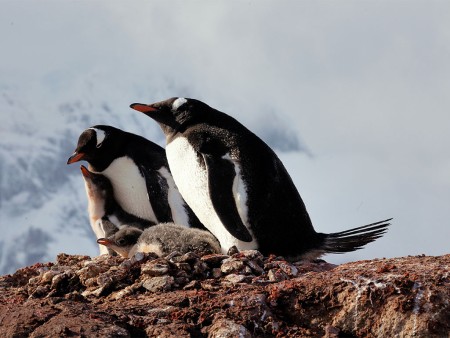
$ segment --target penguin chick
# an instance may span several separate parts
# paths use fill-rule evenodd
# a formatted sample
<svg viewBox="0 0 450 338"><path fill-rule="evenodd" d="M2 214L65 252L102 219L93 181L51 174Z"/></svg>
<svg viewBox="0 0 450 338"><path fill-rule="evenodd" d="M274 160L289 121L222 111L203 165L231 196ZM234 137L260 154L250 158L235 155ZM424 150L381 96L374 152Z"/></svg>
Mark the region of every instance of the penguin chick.
<svg viewBox="0 0 450 338"><path fill-rule="evenodd" d="M95 223L98 219L108 220L115 225L120 228L124 225L132 226L143 229L156 224L152 222L128 213L122 209L115 199L112 185L110 181L106 176L92 172L82 165L80 167L85 184L86 193L88 198L88 207L89 217L91 221L91 225ZM99 237L105 237L104 233L103 235Z"/></svg>
<svg viewBox="0 0 450 338"><path fill-rule="evenodd" d="M67 162L69 164L84 160L90 163L88 167L91 172L104 175L109 181L113 189L114 201L128 214L155 224L163 222L173 221L179 224L205 229L195 215L182 198L174 182L168 166L164 148L140 136L106 125L97 125L84 131L79 137L76 149Z"/></svg>
<svg viewBox="0 0 450 338"><path fill-rule="evenodd" d="M163 223L148 228L143 231L137 228L129 227L120 230L108 238L100 238L97 242L114 250L120 255L124 257L131 257L137 252L152 252L156 254L160 257L165 256L175 251L184 254L188 252L194 252L201 255L216 253L220 253L220 245L216 238L208 231L187 227L171 223Z"/></svg>
<svg viewBox="0 0 450 338"><path fill-rule="evenodd" d="M88 211L90 223L97 239L100 238L108 237L125 225L129 225L143 229L155 224L154 223L125 212L115 200L112 186L108 178L101 174L97 174L89 171L85 166L80 167L84 181L88 202ZM99 244L100 254L112 253L115 252L102 245Z"/></svg>
<svg viewBox="0 0 450 338"><path fill-rule="evenodd" d="M232 117L209 106L201 101L185 98L173 98L148 105L138 103L132 104L131 108L142 112L156 121L160 126L166 137L166 154L173 177L183 197L201 221L218 239L224 252L234 245L240 250L257 249L265 255L273 254L280 255L292 260L305 259L313 259L327 253L340 253L354 251L382 236L386 231L389 224L387 220L341 232L328 234L316 232L300 195L284 165L272 149L261 139Z"/></svg>
<svg viewBox="0 0 450 338"><path fill-rule="evenodd" d="M136 252L134 249L139 238L143 232L143 230L133 227L125 227L114 234L106 238L98 238L97 243L114 251L121 256L127 258L132 256Z"/></svg>

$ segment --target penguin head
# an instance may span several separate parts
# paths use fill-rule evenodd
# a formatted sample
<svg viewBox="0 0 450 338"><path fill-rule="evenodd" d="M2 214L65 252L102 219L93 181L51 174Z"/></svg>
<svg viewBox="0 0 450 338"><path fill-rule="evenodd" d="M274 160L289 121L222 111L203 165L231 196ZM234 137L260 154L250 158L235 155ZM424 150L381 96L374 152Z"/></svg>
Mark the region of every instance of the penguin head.
<svg viewBox="0 0 450 338"><path fill-rule="evenodd" d="M122 155L121 152L121 142L122 138L117 136L121 134L125 134L125 132L119 129L110 126L102 125L97 125L83 131L78 140L77 146L73 154L68 159L67 164L74 163L83 160L87 161L91 165L95 171L104 171L114 159Z"/></svg>
<svg viewBox="0 0 450 338"><path fill-rule="evenodd" d="M132 227L128 226L128 227L123 228L111 236L106 238L99 238L97 241L98 244L104 245L113 250L123 257L128 258L130 252L133 247L137 242L139 238L143 231L137 228Z"/></svg>
<svg viewBox="0 0 450 338"><path fill-rule="evenodd" d="M203 116L206 111L211 108L202 102L194 99L175 97L167 100L151 104L147 104L135 103L130 105L131 108L141 112L152 118L157 122L158 122L166 136L179 132L183 132L187 127L192 125L199 121L199 117Z"/></svg>
<svg viewBox="0 0 450 338"><path fill-rule="evenodd" d="M101 174L94 173L88 170L85 166L81 165L80 168L87 188L87 192L92 199L97 200L105 200L108 195L113 195L113 188L111 183L107 177Z"/></svg>

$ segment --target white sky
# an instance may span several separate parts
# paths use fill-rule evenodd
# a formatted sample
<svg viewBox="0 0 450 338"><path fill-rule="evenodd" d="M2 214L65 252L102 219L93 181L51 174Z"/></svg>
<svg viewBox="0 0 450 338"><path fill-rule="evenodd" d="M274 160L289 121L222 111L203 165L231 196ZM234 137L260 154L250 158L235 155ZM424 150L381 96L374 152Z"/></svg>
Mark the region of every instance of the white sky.
<svg viewBox="0 0 450 338"><path fill-rule="evenodd" d="M339 231L394 216L393 226L384 238L353 255L327 258L337 262L359 258L388 257L423 253L434 255L449 253L450 229L450 4L442 1L207 1L56 1L3 1L0 13L0 82L7 83L10 79L50 86L55 96L77 97L82 94L69 91L71 82L86 75L96 80L96 91L107 97L113 88L123 89L123 97L113 97L127 115L128 104L144 99L152 103L175 95L194 97L232 115L252 129L272 122L258 119L258 110L271 109L279 113L299 134L313 156L301 154L280 154L303 197L317 230L323 232ZM149 92L160 84L159 90Z"/></svg>

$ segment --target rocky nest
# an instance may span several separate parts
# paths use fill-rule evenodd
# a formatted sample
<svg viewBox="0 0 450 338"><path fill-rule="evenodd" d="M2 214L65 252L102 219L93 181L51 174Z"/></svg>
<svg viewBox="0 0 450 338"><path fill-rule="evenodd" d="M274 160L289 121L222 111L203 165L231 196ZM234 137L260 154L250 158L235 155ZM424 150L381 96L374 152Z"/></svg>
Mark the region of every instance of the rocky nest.
<svg viewBox="0 0 450 338"><path fill-rule="evenodd" d="M304 263L289 263L281 257L263 257L258 251L250 250L227 255L209 255L200 257L193 253L181 255L175 252L163 258L148 254L139 253L129 259L104 255L95 258L59 254L56 263L39 264L18 270L15 274L0 277L0 332L6 337L80 336L85 337L126 337L137 336L148 337L313 337L317 336L340 337L359 337L400 336L437 337L448 336L450 329L450 287L449 279L450 255L435 257L422 256L357 262L336 266L323 261Z"/></svg>

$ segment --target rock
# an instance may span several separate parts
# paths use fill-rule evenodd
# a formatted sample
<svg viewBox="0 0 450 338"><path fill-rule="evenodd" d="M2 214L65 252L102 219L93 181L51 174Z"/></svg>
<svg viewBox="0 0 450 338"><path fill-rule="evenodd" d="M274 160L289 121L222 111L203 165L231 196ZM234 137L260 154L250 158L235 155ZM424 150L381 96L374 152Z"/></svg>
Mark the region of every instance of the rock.
<svg viewBox="0 0 450 338"><path fill-rule="evenodd" d="M163 258L159 258L161 259L157 259L144 263L141 267L141 269L142 273L151 276L161 276L169 273L170 268L169 261Z"/></svg>
<svg viewBox="0 0 450 338"><path fill-rule="evenodd" d="M242 325L236 323L230 320L224 319L220 319L215 321L208 331L208 338L237 338L235 337L244 338L251 338L252 336L250 332Z"/></svg>
<svg viewBox="0 0 450 338"><path fill-rule="evenodd" d="M280 282L288 279L289 278L287 274L283 271L280 269L270 269L268 273L268 277L269 281L274 282Z"/></svg>
<svg viewBox="0 0 450 338"><path fill-rule="evenodd" d="M236 246L233 246L229 248L227 254L229 256L231 256L235 254L239 253L239 251Z"/></svg>
<svg viewBox="0 0 450 338"><path fill-rule="evenodd" d="M167 291L171 289L173 284L174 284L174 278L171 276L162 276L158 277L154 277L148 278L143 281L142 286L146 289L151 292L154 292Z"/></svg>
<svg viewBox="0 0 450 338"><path fill-rule="evenodd" d="M220 254L210 254L202 257L201 258L202 261L206 263L210 266L216 267L217 266L224 260L230 257L231 256Z"/></svg>
<svg viewBox="0 0 450 338"><path fill-rule="evenodd" d="M226 274L233 273L239 273L243 271L245 271L244 270L246 266L244 262L244 261L234 258L227 258L229 259L225 259L222 263L221 268L222 273Z"/></svg>
<svg viewBox="0 0 450 338"><path fill-rule="evenodd" d="M172 254L170 258L158 258L146 253L142 257L126 259L104 255L91 259L85 256L59 255L56 263L37 264L20 269L11 275L0 276L0 332L4 337L81 336L98 337L102 336L219 337L235 336L276 337L390 337L394 336L415 337L447 337L450 330L450 255L435 257L419 256L354 262L337 266L321 261L291 263L278 256L262 257L257 251L245 250L230 256L218 255L214 257Z"/></svg>
<svg viewBox="0 0 450 338"><path fill-rule="evenodd" d="M251 281L251 277L244 275L234 274L230 274L224 277L225 280L234 284L240 283L249 282Z"/></svg>

